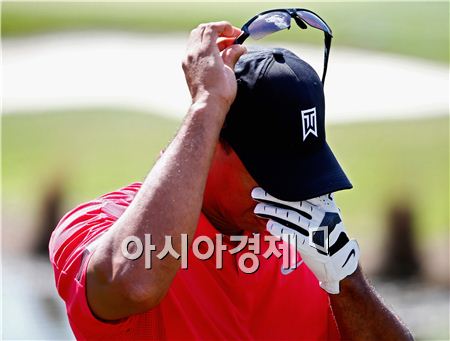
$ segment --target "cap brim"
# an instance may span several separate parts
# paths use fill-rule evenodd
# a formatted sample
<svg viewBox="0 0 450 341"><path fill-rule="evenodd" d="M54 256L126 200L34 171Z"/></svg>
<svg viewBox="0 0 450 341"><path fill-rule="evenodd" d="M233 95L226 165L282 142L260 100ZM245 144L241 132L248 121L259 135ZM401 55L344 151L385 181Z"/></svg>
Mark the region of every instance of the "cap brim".
<svg viewBox="0 0 450 341"><path fill-rule="evenodd" d="M326 194L346 189L352 189L352 185L342 169L327 143L324 143L321 147L307 154L295 155L273 151L255 152L255 148L247 149L232 146L250 174L261 187L273 196L286 201L297 201L311 199Z"/></svg>

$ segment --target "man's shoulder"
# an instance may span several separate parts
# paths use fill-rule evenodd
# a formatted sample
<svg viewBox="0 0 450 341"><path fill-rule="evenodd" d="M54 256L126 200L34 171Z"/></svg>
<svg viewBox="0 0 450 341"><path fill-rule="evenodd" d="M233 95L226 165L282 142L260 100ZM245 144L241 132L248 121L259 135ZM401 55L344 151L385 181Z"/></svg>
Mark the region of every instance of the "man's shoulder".
<svg viewBox="0 0 450 341"><path fill-rule="evenodd" d="M105 200L121 200L132 201L139 190L141 188L142 184L141 182L135 182L112 192L107 193L99 197L98 199Z"/></svg>
<svg viewBox="0 0 450 341"><path fill-rule="evenodd" d="M74 208L64 215L53 231L49 244L49 253L51 262L55 265L62 255L63 250L66 255L73 253L76 250L81 251L94 240L98 238L104 232L120 217L132 201L141 187L141 183L136 182L114 191L105 194L93 200L81 204Z"/></svg>

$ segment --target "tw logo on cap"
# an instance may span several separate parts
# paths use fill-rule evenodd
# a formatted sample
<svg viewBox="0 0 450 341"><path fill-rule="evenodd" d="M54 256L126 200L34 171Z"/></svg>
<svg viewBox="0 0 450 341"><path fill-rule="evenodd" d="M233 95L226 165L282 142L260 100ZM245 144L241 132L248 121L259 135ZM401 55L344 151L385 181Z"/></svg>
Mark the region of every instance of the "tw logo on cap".
<svg viewBox="0 0 450 341"><path fill-rule="evenodd" d="M312 107L314 108L303 110L301 111L302 119L303 137L303 141L305 141L306 137L310 134L312 134L318 137L317 128L317 122L316 107Z"/></svg>

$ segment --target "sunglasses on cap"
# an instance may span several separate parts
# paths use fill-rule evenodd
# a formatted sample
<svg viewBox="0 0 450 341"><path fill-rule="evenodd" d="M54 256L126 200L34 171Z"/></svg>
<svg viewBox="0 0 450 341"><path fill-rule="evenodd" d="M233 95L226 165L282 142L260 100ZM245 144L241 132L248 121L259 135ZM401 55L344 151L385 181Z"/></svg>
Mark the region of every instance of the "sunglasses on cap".
<svg viewBox="0 0 450 341"><path fill-rule="evenodd" d="M329 53L331 45L332 33L331 28L315 13L306 9L295 8L291 9L274 9L263 12L255 16L242 26L242 34L235 40L235 44L242 44L249 36L256 40L266 37L268 35L291 27L291 19L294 19L298 26L302 29L306 29L308 25L324 32L325 37L324 42L325 47L324 52L324 64L322 78L322 83L324 84L327 68Z"/></svg>

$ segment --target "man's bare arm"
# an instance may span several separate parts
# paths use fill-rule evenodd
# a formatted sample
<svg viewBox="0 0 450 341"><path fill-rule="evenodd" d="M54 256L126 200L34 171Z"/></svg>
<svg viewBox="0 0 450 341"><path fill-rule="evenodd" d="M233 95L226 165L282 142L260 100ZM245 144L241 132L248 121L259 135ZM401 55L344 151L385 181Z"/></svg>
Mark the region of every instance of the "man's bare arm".
<svg viewBox="0 0 450 341"><path fill-rule="evenodd" d="M341 289L338 295L329 294L332 309L336 319L341 336L343 340L382 340L391 341L414 340L408 329L397 316L392 313L385 305L375 291L364 277L362 272L359 267L356 272L351 275L340 282Z"/></svg>
<svg viewBox="0 0 450 341"><path fill-rule="evenodd" d="M115 320L148 310L157 305L166 293L180 265L180 261L168 256L161 261L152 252L152 269L145 269L144 256L134 261L126 259L121 252L121 244L126 237L136 236L144 242L144 234L149 233L152 237L152 244L159 250L163 249L166 234L172 236L172 244L175 250L180 253L181 247L181 234L187 234L192 240L199 218L207 176L223 122L236 93L236 81L233 70L235 63L245 50L242 46L231 44L241 31L224 22L202 24L192 31L189 39L187 55L183 63L183 67L192 98L192 104L177 135L150 172L132 203L120 218L102 238L88 265L87 280L87 296L90 307L99 318L106 320ZM220 36L222 41L219 46L215 43Z"/></svg>

